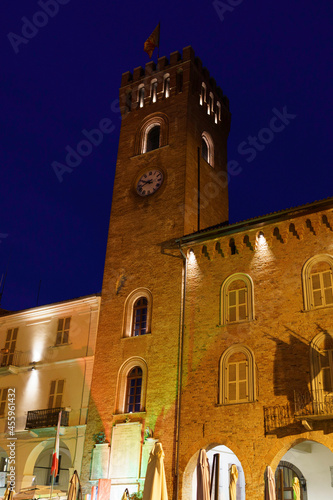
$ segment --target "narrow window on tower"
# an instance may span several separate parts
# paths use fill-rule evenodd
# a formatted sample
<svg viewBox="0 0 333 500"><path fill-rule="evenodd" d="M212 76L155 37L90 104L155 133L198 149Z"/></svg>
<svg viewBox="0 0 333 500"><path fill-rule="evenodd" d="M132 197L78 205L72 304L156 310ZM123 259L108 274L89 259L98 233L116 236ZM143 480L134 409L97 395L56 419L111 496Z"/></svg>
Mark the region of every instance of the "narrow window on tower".
<svg viewBox="0 0 333 500"><path fill-rule="evenodd" d="M132 92L130 91L126 93L126 103L125 103L127 111L131 111L132 103Z"/></svg>
<svg viewBox="0 0 333 500"><path fill-rule="evenodd" d="M209 100L207 108L207 114L213 114L214 112L214 97L212 93L210 92L209 96Z"/></svg>
<svg viewBox="0 0 333 500"><path fill-rule="evenodd" d="M219 101L217 101L216 107L217 105L216 112L216 116L215 114L216 119L216 123L217 121L221 121L221 105Z"/></svg>
<svg viewBox="0 0 333 500"><path fill-rule="evenodd" d="M183 71L182 69L178 69L176 75L176 85L177 93L181 93L183 90Z"/></svg>
<svg viewBox="0 0 333 500"><path fill-rule="evenodd" d="M138 90L138 98L139 106L141 109L144 105L145 92L144 87L145 86L141 85Z"/></svg>
<svg viewBox="0 0 333 500"><path fill-rule="evenodd" d="M164 76L164 85L163 92L164 98L169 98L170 94L170 77L168 74Z"/></svg>
<svg viewBox="0 0 333 500"><path fill-rule="evenodd" d="M129 373L127 377L126 403L125 413L141 412L141 402L142 380L142 369L136 365Z"/></svg>
<svg viewBox="0 0 333 500"><path fill-rule="evenodd" d="M147 322L148 302L145 297L141 297L134 302L133 311L133 319L132 336L136 336L143 335L147 333Z"/></svg>
<svg viewBox="0 0 333 500"><path fill-rule="evenodd" d="M206 101L206 86L204 82L203 81L201 85L200 100L200 105L203 105Z"/></svg>
<svg viewBox="0 0 333 500"><path fill-rule="evenodd" d="M151 100L154 104L157 100L157 81L156 79L152 81L151 86Z"/></svg>
<svg viewBox="0 0 333 500"><path fill-rule="evenodd" d="M160 126L158 125L154 125L148 132L147 137L147 141L146 152L154 150L159 148L160 146Z"/></svg>

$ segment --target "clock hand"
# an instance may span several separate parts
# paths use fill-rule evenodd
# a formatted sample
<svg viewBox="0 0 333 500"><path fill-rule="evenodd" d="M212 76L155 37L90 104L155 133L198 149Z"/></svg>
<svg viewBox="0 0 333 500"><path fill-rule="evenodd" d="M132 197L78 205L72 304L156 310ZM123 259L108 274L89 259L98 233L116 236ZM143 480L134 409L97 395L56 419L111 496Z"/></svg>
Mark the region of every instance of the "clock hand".
<svg viewBox="0 0 333 500"><path fill-rule="evenodd" d="M151 179L147 181L141 181L144 185L150 183L148 184L152 183L152 179Z"/></svg>

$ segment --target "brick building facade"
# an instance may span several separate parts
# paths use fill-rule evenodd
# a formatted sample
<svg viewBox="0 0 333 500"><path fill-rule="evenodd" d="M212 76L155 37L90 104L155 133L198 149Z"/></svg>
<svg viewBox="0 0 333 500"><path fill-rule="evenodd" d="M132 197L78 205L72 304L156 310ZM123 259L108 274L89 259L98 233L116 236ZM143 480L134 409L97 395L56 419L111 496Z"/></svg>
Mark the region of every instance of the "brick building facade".
<svg viewBox="0 0 333 500"><path fill-rule="evenodd" d="M234 463L239 469L238 499L264 499L264 477L267 465L276 471L278 484L285 483L285 492L279 491L279 498L288 498L293 477L297 476L301 483L302 499L326 499L332 496L333 466L333 341L332 337L333 199L323 201L234 224L228 225L227 141L230 125L229 102L189 46L181 55L177 52L158 59L157 69L153 62L123 74L120 92L122 121L102 293L101 309L82 472L86 493L102 479L111 479L111 499L120 498L126 486L133 493L142 489L149 452L157 439L163 444L169 498L195 499L195 467L200 448L205 448L210 458L219 455L220 499L227 495L229 467Z"/></svg>

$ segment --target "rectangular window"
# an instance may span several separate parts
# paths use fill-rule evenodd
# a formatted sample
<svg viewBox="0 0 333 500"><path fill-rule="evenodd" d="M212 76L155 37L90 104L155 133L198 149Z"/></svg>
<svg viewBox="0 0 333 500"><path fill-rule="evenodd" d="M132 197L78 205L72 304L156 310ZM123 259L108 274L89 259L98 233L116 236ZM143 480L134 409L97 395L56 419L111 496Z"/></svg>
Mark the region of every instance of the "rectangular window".
<svg viewBox="0 0 333 500"><path fill-rule="evenodd" d="M64 380L55 380L51 382L50 390L48 403L48 407L49 409L54 408L61 408L62 404L63 395L64 387Z"/></svg>
<svg viewBox="0 0 333 500"><path fill-rule="evenodd" d="M227 365L228 396L227 398L229 403L235 402L239 402L248 401L247 386L248 388L248 364L245 360L240 362L232 362Z"/></svg>
<svg viewBox="0 0 333 500"><path fill-rule="evenodd" d="M67 344L68 344L69 336L70 323L71 317L66 317L68 318L63 318L58 320L58 325L56 341L56 345Z"/></svg>
<svg viewBox="0 0 333 500"><path fill-rule="evenodd" d="M7 403L8 388L2 388L4 389L0 389L0 417L2 417L5 415L6 401Z"/></svg>
<svg viewBox="0 0 333 500"><path fill-rule="evenodd" d="M313 299L313 306L318 307L333 304L333 290L332 275L331 270L326 270L328 271L324 271L311 274L311 279Z"/></svg>
<svg viewBox="0 0 333 500"><path fill-rule="evenodd" d="M2 351L3 354L1 366L8 366L14 363L14 355L15 351L18 332L18 328L11 328L13 329L8 329L4 348Z"/></svg>

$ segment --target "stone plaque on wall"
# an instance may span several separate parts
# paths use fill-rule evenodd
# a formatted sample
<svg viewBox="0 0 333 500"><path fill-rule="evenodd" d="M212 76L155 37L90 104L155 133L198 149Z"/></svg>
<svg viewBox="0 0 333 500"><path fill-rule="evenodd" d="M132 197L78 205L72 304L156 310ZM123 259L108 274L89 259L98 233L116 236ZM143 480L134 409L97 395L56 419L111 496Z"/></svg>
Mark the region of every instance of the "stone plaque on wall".
<svg viewBox="0 0 333 500"><path fill-rule="evenodd" d="M108 477L109 462L110 450L108 442L101 444L96 444L93 450L91 473L90 480L99 479L107 479Z"/></svg>
<svg viewBox="0 0 333 500"><path fill-rule="evenodd" d="M136 479L139 477L140 454L141 452L142 426L140 422L116 424L112 430L111 452L110 461L110 473L109 477L112 479L123 479L121 478Z"/></svg>

